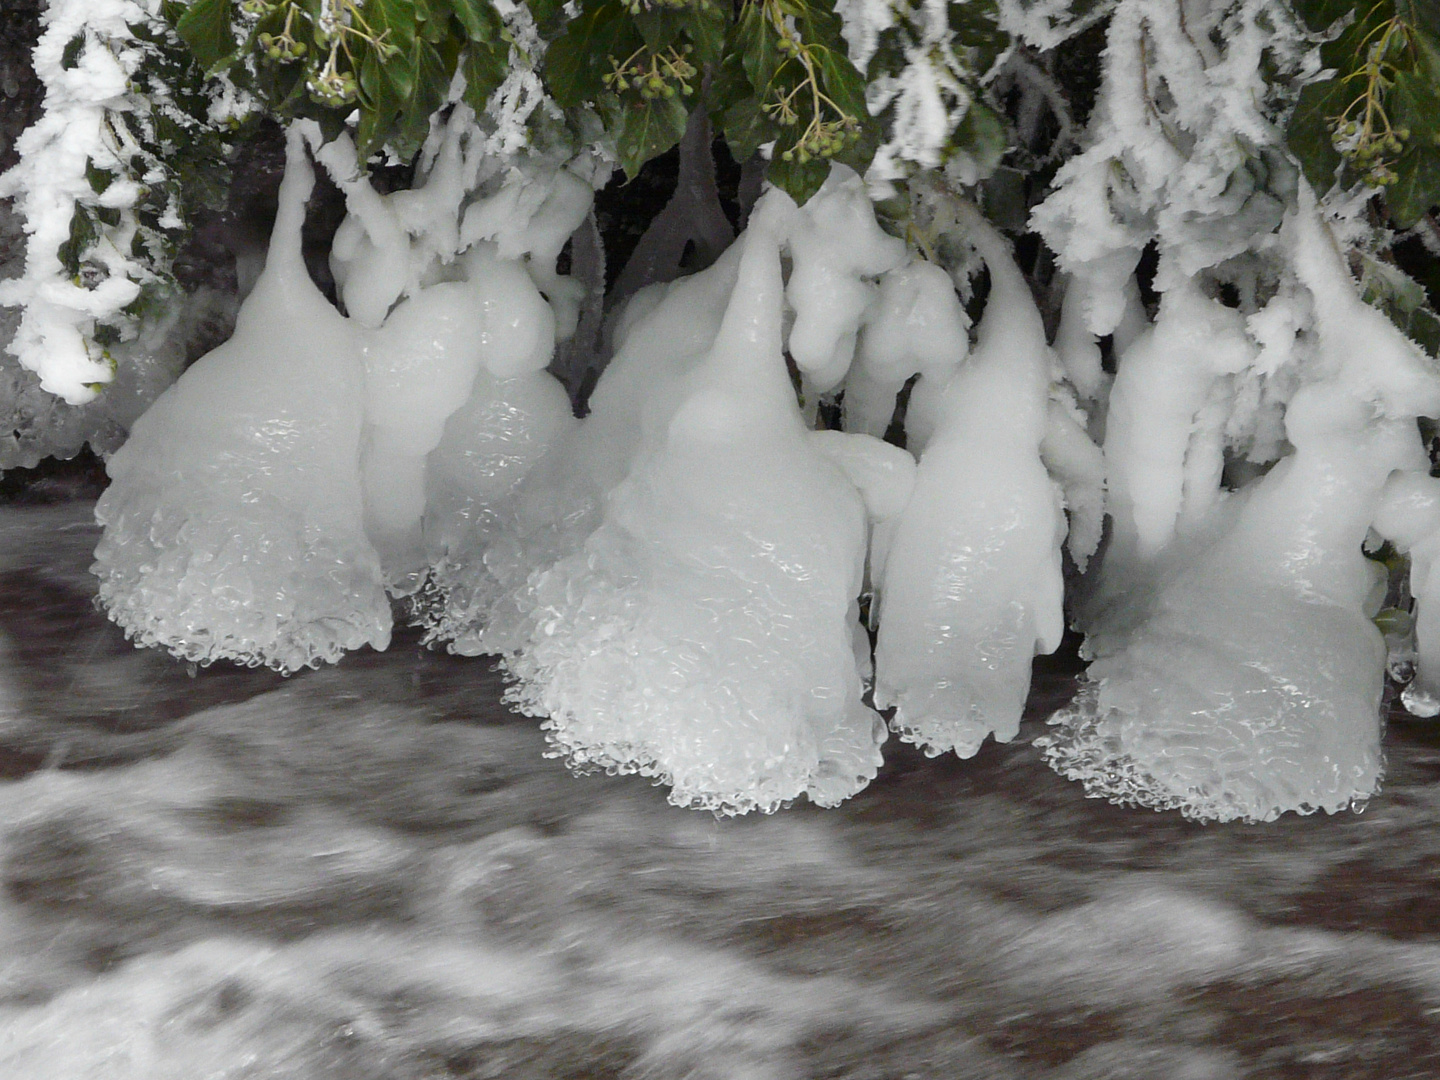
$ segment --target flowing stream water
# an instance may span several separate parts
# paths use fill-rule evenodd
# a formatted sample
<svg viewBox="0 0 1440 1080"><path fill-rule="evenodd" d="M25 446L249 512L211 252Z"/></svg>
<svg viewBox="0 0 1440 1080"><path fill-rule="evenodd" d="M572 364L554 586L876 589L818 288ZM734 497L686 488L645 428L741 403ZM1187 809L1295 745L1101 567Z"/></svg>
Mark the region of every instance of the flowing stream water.
<svg viewBox="0 0 1440 1080"><path fill-rule="evenodd" d="M537 722L509 712L491 664L428 652L403 633L386 654L364 653L292 678L220 665L198 672L153 651L137 651L94 608L92 502L0 510L0 1080L267 1080L924 1078L1419 1080L1440 1072L1440 726L1391 717L1386 786L1363 813L1209 827L1093 801L1046 768L1030 743L1075 689L1076 658L1041 658L1019 739L985 745L975 759L927 758L891 738L879 779L836 811L804 806L730 821L667 806L663 792L636 778L574 777L548 758Z"/></svg>

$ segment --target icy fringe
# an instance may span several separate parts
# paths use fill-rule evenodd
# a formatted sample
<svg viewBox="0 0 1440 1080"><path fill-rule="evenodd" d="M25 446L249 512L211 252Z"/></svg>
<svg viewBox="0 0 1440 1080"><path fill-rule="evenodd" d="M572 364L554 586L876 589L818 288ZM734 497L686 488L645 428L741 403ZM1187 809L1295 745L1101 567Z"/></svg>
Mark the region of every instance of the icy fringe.
<svg viewBox="0 0 1440 1080"><path fill-rule="evenodd" d="M302 122L292 126L282 203L264 272L238 316L235 337L191 367L135 425L129 441L108 463L113 481L96 510L106 532L96 553L101 602L137 644L163 646L202 665L221 659L288 672L332 661L363 644L386 648L392 628L389 599L415 591L427 570L480 524L476 505L498 499L523 471L527 435L541 443L571 422L569 398L545 368L559 335L573 329L584 289L555 273L555 257L590 209L591 184L551 160L505 160L488 154L489 136L459 104L425 147L421 184L383 197L362 177L348 137L320 147L318 129ZM335 240L331 263L347 314L342 316L314 287L299 255L299 233L312 176L306 141L346 194L350 212ZM538 414L516 427L526 408Z"/></svg>
<svg viewBox="0 0 1440 1080"><path fill-rule="evenodd" d="M1261 75L1261 63L1302 78L1316 66L1311 41L1277 0L1217 0L1180 7L1169 0L1120 0L1113 5L1102 90L1081 154L1068 161L1032 219L1069 277L1055 346L1103 447L1110 535L1102 560L1079 597L1076 616L1093 663L1078 702L1052 719L1057 731L1039 743L1053 767L1097 796L1208 820L1270 820L1282 813L1360 807L1380 782L1379 707L1386 666L1386 644L1371 620L1384 594L1383 573L1360 553L1372 525L1423 551L1434 531L1425 457L1413 419L1440 408L1440 381L1430 359L1357 295L1342 253L1363 240L1341 192L1319 205L1283 151L1283 121L1292 102ZM1133 275L1142 251L1152 243L1160 256L1153 286L1162 296L1152 324ZM1111 335L1118 362L1113 380L1101 367L1101 335ZM1046 5L1025 5L1027 17L1051 16Z"/></svg>
<svg viewBox="0 0 1440 1080"><path fill-rule="evenodd" d="M93 428L102 447L109 439L106 426L127 421L138 411L127 398L135 397L142 409L174 373L168 360L147 355L163 341L165 326L146 323L128 310L146 289L170 293L168 235L184 227L177 195L161 208L157 231L142 224L136 211L156 191L173 190L173 179L155 151L155 118L162 114L186 131L197 123L174 105L169 88L152 75L159 52L157 45L137 39L130 27L143 25L160 41L171 37L155 0L53 0L43 15L44 30L34 53L34 68L45 89L43 115L17 142L21 161L0 180L0 198L14 198L28 236L23 274L0 283L0 303L22 309L7 351L38 376L39 388L76 406L90 401L133 361L150 371L132 374L118 405L95 417L46 408L37 400L36 424ZM238 99L215 105L212 125L247 109ZM35 399L22 375L7 377L20 398ZM81 269L77 276L67 270L61 254L68 245ZM74 439L56 432L54 446L63 452ZM96 343L102 328L117 340L108 347Z"/></svg>

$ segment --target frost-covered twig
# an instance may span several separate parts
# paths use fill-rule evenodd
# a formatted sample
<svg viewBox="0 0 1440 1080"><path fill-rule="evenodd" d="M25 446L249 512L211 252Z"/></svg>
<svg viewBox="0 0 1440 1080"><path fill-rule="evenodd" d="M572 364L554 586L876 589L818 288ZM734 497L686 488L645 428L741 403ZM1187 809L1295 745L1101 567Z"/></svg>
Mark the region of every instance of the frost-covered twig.
<svg viewBox="0 0 1440 1080"><path fill-rule="evenodd" d="M167 290L172 243L184 228L184 211L173 171L163 156L191 138L198 121L176 105L176 90L168 78L180 69L165 52L175 41L159 16L159 0L54 0L44 15L44 30L34 54L35 71L45 87L44 114L17 142L21 161L0 179L0 197L14 197L27 233L25 269L20 277L0 284L0 302L24 308L9 351L39 376L42 387L74 404L90 401L115 375L116 359L109 350L139 334L145 292ZM221 115L205 121L220 124L247 110L246 102L231 92Z"/></svg>

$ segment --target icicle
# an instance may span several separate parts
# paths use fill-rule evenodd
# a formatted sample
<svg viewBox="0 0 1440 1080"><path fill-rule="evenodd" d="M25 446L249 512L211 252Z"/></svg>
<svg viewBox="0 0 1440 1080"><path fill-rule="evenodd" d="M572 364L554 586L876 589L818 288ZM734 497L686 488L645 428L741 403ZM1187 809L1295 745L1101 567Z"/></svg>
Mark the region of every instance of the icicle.
<svg viewBox="0 0 1440 1080"><path fill-rule="evenodd" d="M1192 470L1191 499L1208 498L1219 491L1219 474L1204 478L1208 491L1193 486L1203 479L1193 471L1204 451L1206 428L1200 415L1220 379L1249 367L1256 355L1239 314L1206 297L1192 280L1165 293L1155 327L1139 337L1123 356L1109 397L1105 443L1111 511L1116 523L1116 549L1125 558L1151 559L1171 541L1187 497L1187 466Z"/></svg>
<svg viewBox="0 0 1440 1080"><path fill-rule="evenodd" d="M537 459L516 492L482 559L468 558L463 567L447 567L444 577L443 617L431 617L432 640L448 640L450 651L466 655L512 654L528 639L536 600L531 578L577 550L598 524L604 497L625 478L638 454L662 440L670 419L684 394L685 378L713 347L736 279L741 249L736 244L712 267L698 275L643 290L628 302L615 329L617 352L591 394L586 421L569 435L557 435L553 450Z"/></svg>
<svg viewBox="0 0 1440 1080"><path fill-rule="evenodd" d="M1295 452L1211 514L1205 530L1168 554L1163 574L1132 578L1134 595L1123 610L1106 609L1086 641L1097 657L1089 672L1090 686L1070 709L1053 718L1059 733L1041 743L1053 768L1085 784L1089 794L1207 819L1271 820L1284 812L1337 811L1365 801L1381 777L1378 710L1385 670L1386 646L1370 618L1375 574L1360 551L1391 472L1427 467L1413 416L1440 408L1440 381L1431 363L1378 312L1362 303L1317 214L1308 188L1282 234L1298 278L1313 296L1318 346L1285 413L1285 430ZM1176 399L1172 387L1157 384L1153 409L1168 410Z"/></svg>
<svg viewBox="0 0 1440 1080"><path fill-rule="evenodd" d="M467 281L440 283L417 291L398 305L365 343L366 431L362 458L367 530L382 555L388 586L404 594L418 588L426 561L419 528L424 510L426 458L440 443L448 417L466 402L481 364L495 377L505 379L540 371L549 361L554 349L554 316L520 263L496 258L493 245L480 243L465 258Z"/></svg>
<svg viewBox="0 0 1440 1080"><path fill-rule="evenodd" d="M784 294L796 314L787 342L789 352L805 377L807 395L828 393L840 384L850 367L861 320L877 289L863 279L896 268L906 259L904 242L881 231L862 180L846 167L834 164L824 185L799 212L789 237L793 266Z"/></svg>
<svg viewBox="0 0 1440 1080"><path fill-rule="evenodd" d="M576 765L658 776L672 786L671 801L727 813L770 811L801 795L830 806L863 787L878 767L883 725L860 703L861 677L854 648L865 539L866 506L847 476L807 437L781 355L781 270L777 241L794 204L774 192L758 205L741 248L735 285L709 354L676 387L677 405L660 409L663 427L646 415L641 449L628 476L607 498L604 522L577 552L538 577L534 633L509 668L520 681L514 699L526 710L544 716L555 750ZM841 456L867 477L876 506L889 507L903 481L884 481L889 451L847 443ZM665 297L647 314L636 314L606 381L623 372L627 353L673 318ZM597 412L620 384L597 388Z"/></svg>
<svg viewBox="0 0 1440 1080"><path fill-rule="evenodd" d="M957 297L948 273L933 263L917 261L882 275L877 299L864 315L856 362L846 380L844 407L846 429L883 437L895 411L897 395L907 380L922 370L935 382L944 382L967 355L969 319Z"/></svg>
<svg viewBox="0 0 1440 1080"><path fill-rule="evenodd" d="M1041 458L1050 474L1063 486L1065 504L1069 512L1068 549L1078 569L1083 573L1102 540L1106 503L1105 460L1103 454L1086 432L1085 419L1069 389L1058 384L1052 386L1045 432L1040 448Z"/></svg>
<svg viewBox="0 0 1440 1080"><path fill-rule="evenodd" d="M266 268L240 312L233 339L195 363L135 424L129 441L107 463L113 482L95 509L105 531L95 556L102 605L139 645L161 645L192 663L228 659L287 672L337 659L346 651L367 643L383 650L390 637L390 613L376 555L363 531L359 460L363 403L360 335L322 297L308 276L300 251L300 231L313 177L297 123L289 132L287 167Z"/></svg>
<svg viewBox="0 0 1440 1080"><path fill-rule="evenodd" d="M1039 458L1047 427L1052 360L1039 311L1003 240L971 209L961 218L990 269L991 289L975 352L946 385L936 430L921 457L913 494L896 529L885 562L876 663L876 705L897 707L892 724L901 736L935 755L952 749L963 758L975 754L988 733L1005 742L1017 733L1035 653L1054 651L1063 633L1060 545L1066 530L1059 491Z"/></svg>
<svg viewBox="0 0 1440 1080"><path fill-rule="evenodd" d="M361 172L352 140L343 134L316 151L316 160L323 164L346 196L348 213L332 242L330 266L347 314L365 327L379 327L410 281L410 240L392 205L376 192Z"/></svg>

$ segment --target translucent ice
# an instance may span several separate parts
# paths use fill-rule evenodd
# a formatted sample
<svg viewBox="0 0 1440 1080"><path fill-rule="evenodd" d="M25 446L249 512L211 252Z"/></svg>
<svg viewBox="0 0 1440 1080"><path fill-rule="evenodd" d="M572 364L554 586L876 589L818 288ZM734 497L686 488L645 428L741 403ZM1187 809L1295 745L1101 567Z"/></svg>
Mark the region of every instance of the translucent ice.
<svg viewBox="0 0 1440 1080"><path fill-rule="evenodd" d="M1254 484L1213 505L1202 527L1171 542L1155 573L1134 575L1128 603L1107 607L1087 629L1095 658L1088 687L1074 707L1054 718L1060 733L1043 741L1050 764L1097 796L1218 820L1270 820L1285 812L1339 811L1372 795L1381 776L1378 707L1385 673L1385 644L1370 619L1374 574L1360 550L1392 470L1423 470L1426 464L1413 416L1440 406L1440 383L1428 361L1379 313L1361 302L1310 201L1304 195L1285 232L1299 280L1313 296L1319 340L1285 413L1285 431L1295 451ZM1161 408L1176 400L1172 386L1153 391ZM1193 313L1197 335L1214 323L1201 309Z"/></svg>
<svg viewBox="0 0 1440 1080"><path fill-rule="evenodd" d="M423 530L433 596L424 598L420 621L432 641L451 641L454 652L477 652L472 635L489 620L503 585L529 569L521 562L507 571L499 569L503 557L514 558L517 491L531 470L554 449L567 443L576 425L568 394L555 378L543 370L502 380L483 370L477 374L468 402L448 419L443 438L427 460L426 507Z"/></svg>
<svg viewBox="0 0 1440 1080"><path fill-rule="evenodd" d="M731 813L770 811L803 794L829 806L863 788L878 767L883 725L860 703L861 681L855 653L856 612L865 550L866 504L844 472L814 446L803 425L781 355L781 271L777 240L788 201L772 196L759 203L743 242L737 280L712 349L682 380L667 420L644 438L629 474L606 500L604 521L579 551L539 576L533 634L509 668L520 681L512 696L527 711L544 716L555 750L576 765L659 777L672 786L671 802ZM630 331L627 346L647 330L643 320ZM876 480L872 496L884 501L886 483Z"/></svg>
<svg viewBox="0 0 1440 1080"><path fill-rule="evenodd" d="M435 640L448 640L451 651L467 655L514 653L528 637L536 599L530 577L578 550L600 521L604 497L625 478L641 448L663 440L670 419L685 394L685 379L711 350L736 281L740 248L732 247L715 265L691 277L643 290L630 300L615 329L616 351L590 398L590 413L577 427L555 418L553 395L529 380L498 384L496 390L522 410L527 431L546 432L546 453L526 454L525 475L486 533L484 551L471 544L463 556L452 552L437 579L446 593L442 616L429 618ZM509 398L524 386L523 401Z"/></svg>
<svg viewBox="0 0 1440 1080"><path fill-rule="evenodd" d="M101 603L136 643L162 645L181 658L206 663L222 658L289 671L338 659L344 651L367 643L383 649L390 639L390 614L377 557L363 531L359 455L364 402L360 336L313 287L300 255L300 228L314 178L298 132L292 131L279 211L265 269L238 317L234 338L193 365L135 424L130 439L107 463L113 482L96 508L105 533L95 555Z"/></svg>
<svg viewBox="0 0 1440 1080"><path fill-rule="evenodd" d="M881 231L862 181L852 170L835 164L821 190L798 213L789 234L793 268L784 294L796 313L787 343L789 352L815 391L823 393L833 389L844 379L852 360L861 319L876 290L865 278L898 267L905 259L905 243Z"/></svg>
<svg viewBox="0 0 1440 1080"><path fill-rule="evenodd" d="M1046 431L1053 360L1038 310L1002 239L972 212L966 222L991 271L991 289L975 352L945 385L936 430L921 456L914 492L899 522L885 562L876 657L876 706L896 706L893 725L903 738L934 754L954 749L962 757L972 756L990 732L1003 742L1015 737L1028 691L1032 657L1057 647L1063 631L1060 544L1067 532L1060 493L1040 459L1040 447Z"/></svg>
<svg viewBox="0 0 1440 1080"><path fill-rule="evenodd" d="M554 349L554 315L523 266L497 258L490 244L480 243L465 256L466 280L433 284L402 300L365 342L366 429L362 458L367 530L382 555L388 584L408 592L401 580L417 583L425 561L420 529L424 511L426 458L441 442L447 419L466 402L482 363L491 375L504 379L535 373L546 366Z"/></svg>
<svg viewBox="0 0 1440 1080"><path fill-rule="evenodd" d="M882 275L876 300L865 313L855 363L845 383L845 427L883 438L895 411L897 394L909 378L923 370L929 379L944 382L969 351L969 319L959 301L949 275L936 264L920 260Z"/></svg>

